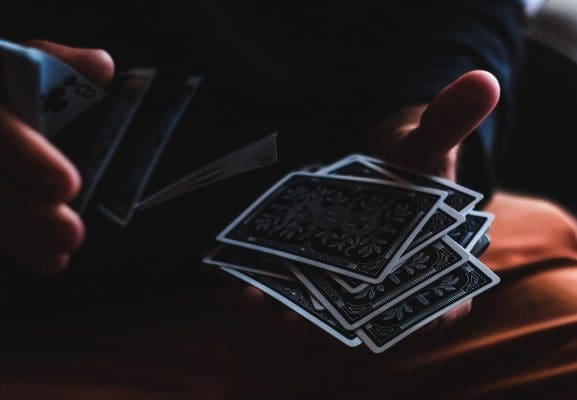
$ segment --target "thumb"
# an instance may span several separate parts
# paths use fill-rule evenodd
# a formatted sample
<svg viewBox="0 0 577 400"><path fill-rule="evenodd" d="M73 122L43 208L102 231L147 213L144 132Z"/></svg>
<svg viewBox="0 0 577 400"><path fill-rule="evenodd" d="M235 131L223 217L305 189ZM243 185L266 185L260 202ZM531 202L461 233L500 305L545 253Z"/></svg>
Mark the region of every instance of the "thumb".
<svg viewBox="0 0 577 400"><path fill-rule="evenodd" d="M450 84L436 95L423 114L420 121L419 127L406 138L412 147L428 149L429 154L443 155L447 153L466 138L469 134L473 132L494 109L499 101L500 87L496 78L489 72L478 70L466 73Z"/></svg>
<svg viewBox="0 0 577 400"><path fill-rule="evenodd" d="M42 40L28 40L25 45L36 48L49 54L61 60L80 72L95 83L102 86L106 86L111 80L114 74L114 62L112 58L106 51L99 49L88 49L71 47Z"/></svg>

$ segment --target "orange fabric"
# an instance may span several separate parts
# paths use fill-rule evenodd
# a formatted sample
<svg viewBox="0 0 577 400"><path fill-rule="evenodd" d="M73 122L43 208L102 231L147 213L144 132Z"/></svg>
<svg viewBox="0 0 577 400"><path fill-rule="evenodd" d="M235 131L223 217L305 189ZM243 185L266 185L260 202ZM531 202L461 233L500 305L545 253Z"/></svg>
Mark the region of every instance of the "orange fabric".
<svg viewBox="0 0 577 400"><path fill-rule="evenodd" d="M308 333L289 329L279 322L280 306L252 313L240 307L240 284L232 282L221 288L191 295L176 302L155 305L139 316L127 312L125 318L115 320L108 316L92 317L81 325L65 315L57 321L30 321L4 326L0 348L0 398L13 399L236 399L299 399L414 398L419 395L428 398L577 398L577 223L569 214L549 202L499 193L487 208L497 215L491 231L492 245L481 259L502 277L502 284L474 300L471 315L448 329L413 335L385 353L376 356L363 348L349 349L315 328Z"/></svg>

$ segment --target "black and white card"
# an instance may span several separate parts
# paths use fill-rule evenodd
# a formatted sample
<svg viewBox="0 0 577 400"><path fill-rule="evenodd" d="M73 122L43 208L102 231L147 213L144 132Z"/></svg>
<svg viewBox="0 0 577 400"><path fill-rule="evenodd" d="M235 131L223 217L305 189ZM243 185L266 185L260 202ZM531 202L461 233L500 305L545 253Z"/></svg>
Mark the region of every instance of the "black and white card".
<svg viewBox="0 0 577 400"><path fill-rule="evenodd" d="M464 214L473 209L483 198L482 194L465 187L456 183L440 177L424 174L393 164L376 159L368 158L367 160L379 167L384 171L414 184L437 189L442 190L449 193L444 202L457 211Z"/></svg>
<svg viewBox="0 0 577 400"><path fill-rule="evenodd" d="M286 280L244 271L244 272L229 268L222 268L222 270L251 285L256 287L308 320L348 346L355 347L362 343L355 333L344 329L335 321L327 311L319 310L315 309L309 294L300 282Z"/></svg>
<svg viewBox="0 0 577 400"><path fill-rule="evenodd" d="M449 272L461 265L468 260L469 256L463 249L451 240L447 238L431 244L405 262L394 272L388 275L382 283L375 285L369 285L357 293L350 293L342 287L324 271L292 263L287 264L295 275L305 286L337 320L345 329L352 330L357 329L379 314L384 312L432 281Z"/></svg>
<svg viewBox="0 0 577 400"><path fill-rule="evenodd" d="M447 194L437 190L364 178L324 176L302 173L295 173L287 176L266 192L225 229L216 239L221 242L254 249L356 278L368 283L380 283L393 266L396 257L404 252L415 236L444 199Z"/></svg>
<svg viewBox="0 0 577 400"><path fill-rule="evenodd" d="M214 183L245 173L269 166L278 161L277 142L277 133L275 132L264 137L205 166L179 179L173 183L153 193L149 194L138 203L138 208L142 210L149 209L190 192Z"/></svg>
<svg viewBox="0 0 577 400"><path fill-rule="evenodd" d="M2 72L0 89L1 97L0 101L5 104L31 126L49 138L83 113L102 101L106 96L106 92L91 82L77 71L58 59L46 53L34 48L24 46L0 39L0 63Z"/></svg>
<svg viewBox="0 0 577 400"><path fill-rule="evenodd" d="M494 286L501 280L477 259L471 258L468 262L440 278L366 323L363 327L356 331L363 342L375 353L380 353L394 345L418 329L426 325L443 314Z"/></svg>
<svg viewBox="0 0 577 400"><path fill-rule="evenodd" d="M260 274L282 279L295 279L293 275L287 267L281 261L270 255L246 248L229 245L221 245L214 249L204 258L203 262L207 264L241 270Z"/></svg>
<svg viewBox="0 0 577 400"><path fill-rule="evenodd" d="M479 241L487 232L494 218L493 214L487 212L475 211L470 211L465 215L466 220L450 232L449 236L468 251L472 251Z"/></svg>
<svg viewBox="0 0 577 400"><path fill-rule="evenodd" d="M108 96L97 108L97 113L89 115L87 120L83 121L81 127L73 125L57 133L54 137L54 141L76 165L82 177L82 186L80 192L70 205L77 211L82 214L90 202L116 150L123 139L126 132L155 78L157 72L153 69L133 69L120 74L112 85Z"/></svg>
<svg viewBox="0 0 577 400"><path fill-rule="evenodd" d="M111 172L103 183L104 190L100 198L99 210L121 226L126 226L130 222L137 205L162 154L183 115L190 105L202 81L201 76L195 76L179 79L162 80L162 75L160 81L153 86L126 135L126 137L112 160L110 167Z"/></svg>
<svg viewBox="0 0 577 400"><path fill-rule="evenodd" d="M442 237L465 221L465 217L455 210L445 204L441 204L439 208L431 217L420 230L402 255L398 258L397 262L399 263L407 259L424 247ZM353 154L316 172L318 175L337 175L365 177L403 183L408 183L407 181L373 164L362 156Z"/></svg>

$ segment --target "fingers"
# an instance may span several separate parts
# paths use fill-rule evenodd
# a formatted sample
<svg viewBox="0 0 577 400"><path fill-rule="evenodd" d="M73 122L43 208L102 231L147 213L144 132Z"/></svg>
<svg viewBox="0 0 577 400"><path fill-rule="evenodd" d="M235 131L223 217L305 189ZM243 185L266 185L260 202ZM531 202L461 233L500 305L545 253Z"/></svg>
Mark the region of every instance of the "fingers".
<svg viewBox="0 0 577 400"><path fill-rule="evenodd" d="M81 182L80 177L74 166L54 147L43 137L0 105L0 135L2 139L0 149L0 233L0 251L22 263L46 273L56 273L65 268L68 263L71 253L79 247L84 237L84 227L79 217L64 203L77 195Z"/></svg>
<svg viewBox="0 0 577 400"><path fill-rule="evenodd" d="M64 203L48 204L31 202L7 186L0 186L0 219L3 223L0 227L0 251L10 256L19 262L46 273L54 273L59 272L67 265L70 253L74 251L81 245L84 235L84 227L79 217Z"/></svg>
<svg viewBox="0 0 577 400"><path fill-rule="evenodd" d="M408 143L416 148L426 149L429 154L442 155L447 153L460 143L481 124L484 119L491 113L498 103L500 94L500 87L496 78L488 72L478 70L466 73L445 88L434 98L421 117L419 127L407 137Z"/></svg>
<svg viewBox="0 0 577 400"><path fill-rule="evenodd" d="M444 329L456 323L467 316L471 312L472 306L472 300L470 300L450 310L438 318L432 321L421 329L420 332L422 334L435 330Z"/></svg>
<svg viewBox="0 0 577 400"><path fill-rule="evenodd" d="M246 312L262 316L270 314L274 318L278 318L279 325L290 334L294 334L302 337L310 335L310 323L294 312L286 309L259 289L251 286L246 286L242 292L242 306Z"/></svg>
<svg viewBox="0 0 577 400"><path fill-rule="evenodd" d="M0 105L0 221L0 251L23 263L48 273L59 272L68 264L70 253L76 250L82 242L84 235L84 227L82 221L65 203L75 197L80 189L81 179L76 169L68 159L42 136ZM114 76L114 64L110 56L103 50L74 48L44 41L30 41L26 45L38 48L60 59L85 75L97 84L106 85Z"/></svg>
<svg viewBox="0 0 577 400"><path fill-rule="evenodd" d="M471 312L472 306L472 299L450 310L438 318L430 323L430 329L444 329L456 323L467 316Z"/></svg>
<svg viewBox="0 0 577 400"><path fill-rule="evenodd" d="M115 69L113 59L106 51L99 49L92 49L76 48L50 42L41 40L31 40L24 43L28 46L36 48L52 55L68 64L98 85L105 86L110 82L114 74Z"/></svg>
<svg viewBox="0 0 577 400"><path fill-rule="evenodd" d="M38 201L56 202L60 201L64 202L73 198L79 192L81 181L79 174L70 161L44 138L6 109L0 105L0 135L2 139L0 149L0 175L3 181L21 193L28 195Z"/></svg>
<svg viewBox="0 0 577 400"><path fill-rule="evenodd" d="M438 318L438 328L444 329L450 326L459 321L465 317L471 312L472 306L472 300L470 300L452 309Z"/></svg>

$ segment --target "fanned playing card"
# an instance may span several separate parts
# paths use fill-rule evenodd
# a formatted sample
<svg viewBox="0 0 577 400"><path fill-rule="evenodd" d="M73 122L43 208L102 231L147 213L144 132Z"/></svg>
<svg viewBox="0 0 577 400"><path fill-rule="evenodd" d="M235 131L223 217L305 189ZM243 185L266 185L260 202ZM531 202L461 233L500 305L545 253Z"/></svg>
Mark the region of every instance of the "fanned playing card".
<svg viewBox="0 0 577 400"><path fill-rule="evenodd" d="M464 250L450 239L444 239L428 246L405 262L393 273L389 274L382 283L374 285L368 285L361 291L357 293L350 293L342 287L324 271L295 264L288 264L292 271L305 286L337 320L345 328L351 330L359 328L374 317L392 307L430 282L450 272L468 260L469 256Z"/></svg>
<svg viewBox="0 0 577 400"><path fill-rule="evenodd" d="M202 81L201 77L194 76L186 78L169 80L160 79L158 84L153 86L131 125L125 139L115 155L110 167L111 172L103 183L103 190L99 200L99 209L105 214L121 225L126 226L130 221L138 203L160 158L170 139L173 132L192 101Z"/></svg>
<svg viewBox="0 0 577 400"><path fill-rule="evenodd" d="M303 317L319 327L348 346L353 347L358 346L361 342L354 332L351 332L344 329L334 320L328 312L315 309L307 290L297 281L291 281L244 271L244 272L228 268L222 268L222 270L242 280L251 285L256 287L285 305Z"/></svg>
<svg viewBox="0 0 577 400"><path fill-rule="evenodd" d="M81 214L85 211L112 158L142 101L149 89L156 75L156 71L151 69L133 69L120 74L111 87L109 96L90 113L85 119L62 130L54 137L54 141L74 163L80 172L82 179L81 191L70 205Z"/></svg>
<svg viewBox="0 0 577 400"><path fill-rule="evenodd" d="M476 259L473 258L466 263L435 281L383 313L374 318L356 331L363 342L375 353L380 353L394 345L415 331L452 309L494 286L500 281L499 277Z"/></svg>
<svg viewBox="0 0 577 400"><path fill-rule="evenodd" d="M445 200L445 203L456 210L462 213L466 213L474 208L476 204L482 200L483 195L456 183L440 177L423 174L389 163L380 160L372 159L372 162L385 171L401 178L414 184L434 188L445 191L448 195Z"/></svg>
<svg viewBox="0 0 577 400"><path fill-rule="evenodd" d="M203 262L210 265L214 265L224 267L266 275L282 279L287 279L294 278L282 261L274 258L274 256L269 255L250 249L228 245L222 245L211 251L204 259Z"/></svg>
<svg viewBox="0 0 577 400"><path fill-rule="evenodd" d="M419 231L402 255L400 255L397 261L399 263L407 259L427 245L437 240L461 224L465 221L465 217L454 209L445 204L441 204ZM340 175L373 178L388 181L403 183L408 183L407 181L373 164L365 158L359 155L353 155L345 158L318 171L317 175Z"/></svg>
<svg viewBox="0 0 577 400"><path fill-rule="evenodd" d="M106 92L91 82L85 77L65 63L52 56L37 49L20 45L0 39L0 59L2 75L1 77L0 100L32 127L49 138L82 114L96 105L106 97Z"/></svg>
<svg viewBox="0 0 577 400"><path fill-rule="evenodd" d="M295 173L289 175L275 185L257 200L217 237L219 241L253 249L297 261L359 279L369 283L380 283L389 271L396 256L402 254L418 232L445 197L445 193L432 189L362 178L327 176L302 173Z"/></svg>

